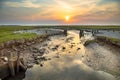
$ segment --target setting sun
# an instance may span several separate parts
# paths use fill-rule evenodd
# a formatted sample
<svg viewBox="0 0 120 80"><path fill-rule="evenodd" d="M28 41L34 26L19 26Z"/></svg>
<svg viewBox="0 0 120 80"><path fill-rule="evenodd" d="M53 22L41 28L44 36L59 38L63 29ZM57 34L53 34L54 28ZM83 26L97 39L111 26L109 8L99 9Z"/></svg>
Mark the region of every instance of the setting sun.
<svg viewBox="0 0 120 80"><path fill-rule="evenodd" d="M65 17L66 21L69 21L70 17L71 16L67 16Z"/></svg>

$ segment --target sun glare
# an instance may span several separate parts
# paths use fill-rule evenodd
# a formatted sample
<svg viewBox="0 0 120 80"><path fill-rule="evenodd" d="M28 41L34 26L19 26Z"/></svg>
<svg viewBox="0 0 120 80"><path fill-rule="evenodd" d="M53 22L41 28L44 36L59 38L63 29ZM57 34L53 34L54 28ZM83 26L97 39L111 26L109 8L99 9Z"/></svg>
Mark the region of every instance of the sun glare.
<svg viewBox="0 0 120 80"><path fill-rule="evenodd" d="M71 16L66 15L68 16L65 17L66 21L69 21L70 17Z"/></svg>

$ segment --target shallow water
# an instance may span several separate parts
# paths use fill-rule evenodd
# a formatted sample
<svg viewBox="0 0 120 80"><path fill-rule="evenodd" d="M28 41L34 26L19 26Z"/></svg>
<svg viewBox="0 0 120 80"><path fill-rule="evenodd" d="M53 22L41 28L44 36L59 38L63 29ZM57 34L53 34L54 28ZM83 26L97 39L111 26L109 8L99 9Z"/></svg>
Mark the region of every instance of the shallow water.
<svg viewBox="0 0 120 80"><path fill-rule="evenodd" d="M109 37L116 38L120 39L120 32L118 31L111 31L103 30L99 30L99 33L95 35L100 36L105 36Z"/></svg>

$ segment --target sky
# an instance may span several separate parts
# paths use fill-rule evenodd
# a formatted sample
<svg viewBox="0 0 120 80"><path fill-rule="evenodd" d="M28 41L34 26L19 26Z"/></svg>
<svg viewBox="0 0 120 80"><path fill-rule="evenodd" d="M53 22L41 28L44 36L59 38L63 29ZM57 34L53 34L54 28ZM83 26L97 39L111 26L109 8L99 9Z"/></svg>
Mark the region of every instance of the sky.
<svg viewBox="0 0 120 80"><path fill-rule="evenodd" d="M120 24L120 0L0 0L0 24Z"/></svg>

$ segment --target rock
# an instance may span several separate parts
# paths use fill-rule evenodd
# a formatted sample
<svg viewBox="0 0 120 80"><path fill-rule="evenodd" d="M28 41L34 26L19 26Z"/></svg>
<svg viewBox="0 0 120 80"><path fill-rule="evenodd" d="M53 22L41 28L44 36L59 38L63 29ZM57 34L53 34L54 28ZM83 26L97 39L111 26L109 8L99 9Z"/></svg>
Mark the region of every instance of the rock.
<svg viewBox="0 0 120 80"><path fill-rule="evenodd" d="M41 67L43 67L43 64L40 64Z"/></svg>
<svg viewBox="0 0 120 80"><path fill-rule="evenodd" d="M42 61L46 61L48 60L44 57L39 57L39 60Z"/></svg>
<svg viewBox="0 0 120 80"><path fill-rule="evenodd" d="M24 44L25 42L24 38L23 40L22 38L21 43Z"/></svg>
<svg viewBox="0 0 120 80"><path fill-rule="evenodd" d="M40 49L39 48L39 52L42 56L44 54L46 49L44 48Z"/></svg>
<svg viewBox="0 0 120 80"><path fill-rule="evenodd" d="M54 46L57 48L60 46L58 45Z"/></svg>
<svg viewBox="0 0 120 80"><path fill-rule="evenodd" d="M74 44L76 43L72 43L70 44Z"/></svg>
<svg viewBox="0 0 120 80"><path fill-rule="evenodd" d="M8 58L6 57L1 57L1 59L5 62L9 61L8 60Z"/></svg>
<svg viewBox="0 0 120 80"><path fill-rule="evenodd" d="M32 68L33 66L33 64L27 64L27 68Z"/></svg>
<svg viewBox="0 0 120 80"><path fill-rule="evenodd" d="M2 44L1 42L0 46L0 50L1 49L5 47L3 42Z"/></svg>
<svg viewBox="0 0 120 80"><path fill-rule="evenodd" d="M20 48L23 49L23 45L19 45Z"/></svg>
<svg viewBox="0 0 120 80"><path fill-rule="evenodd" d="M65 42L70 42L73 38L74 37L71 37L67 38Z"/></svg>
<svg viewBox="0 0 120 80"><path fill-rule="evenodd" d="M54 50L55 52L56 48L51 48L53 52Z"/></svg>
<svg viewBox="0 0 120 80"><path fill-rule="evenodd" d="M34 53L38 53L40 51L36 50L31 51Z"/></svg>
<svg viewBox="0 0 120 80"><path fill-rule="evenodd" d="M50 41L52 40L48 38L47 40Z"/></svg>
<svg viewBox="0 0 120 80"><path fill-rule="evenodd" d="M63 47L61 48L64 50L67 48Z"/></svg>
<svg viewBox="0 0 120 80"><path fill-rule="evenodd" d="M49 44L43 44L43 47L47 46Z"/></svg>
<svg viewBox="0 0 120 80"><path fill-rule="evenodd" d="M39 64L39 60L35 60L35 64Z"/></svg>
<svg viewBox="0 0 120 80"><path fill-rule="evenodd" d="M34 53L38 53L39 51L40 50L34 47L29 49Z"/></svg>
<svg viewBox="0 0 120 80"><path fill-rule="evenodd" d="M48 60L51 60L51 58L48 58Z"/></svg>
<svg viewBox="0 0 120 80"><path fill-rule="evenodd" d="M34 56L34 60L38 60L37 56L35 54Z"/></svg>
<svg viewBox="0 0 120 80"><path fill-rule="evenodd" d="M91 67L93 65L91 64L87 65Z"/></svg>
<svg viewBox="0 0 120 80"><path fill-rule="evenodd" d="M14 46L12 46L12 49L15 51L17 51L17 48Z"/></svg>
<svg viewBox="0 0 120 80"><path fill-rule="evenodd" d="M35 44L35 42L33 41L30 43Z"/></svg>
<svg viewBox="0 0 120 80"><path fill-rule="evenodd" d="M84 57L84 55L81 56Z"/></svg>
<svg viewBox="0 0 120 80"><path fill-rule="evenodd" d="M91 60L89 59L86 60L89 62L91 62Z"/></svg>
<svg viewBox="0 0 120 80"><path fill-rule="evenodd" d="M71 45L71 48L73 48L73 45Z"/></svg>
<svg viewBox="0 0 120 80"><path fill-rule="evenodd" d="M77 50L80 50L82 48L77 48Z"/></svg>
<svg viewBox="0 0 120 80"><path fill-rule="evenodd" d="M29 42L27 42L26 45L29 46L32 44Z"/></svg>
<svg viewBox="0 0 120 80"><path fill-rule="evenodd" d="M18 40L16 42L15 40L15 45L18 46L22 43Z"/></svg>
<svg viewBox="0 0 120 80"><path fill-rule="evenodd" d="M59 46L60 45L57 45L53 48L52 49L53 51L57 50Z"/></svg>
<svg viewBox="0 0 120 80"><path fill-rule="evenodd" d="M40 59L41 57L42 56L37 56L37 59Z"/></svg>
<svg viewBox="0 0 120 80"><path fill-rule="evenodd" d="M61 58L59 56L55 56L57 58Z"/></svg>

